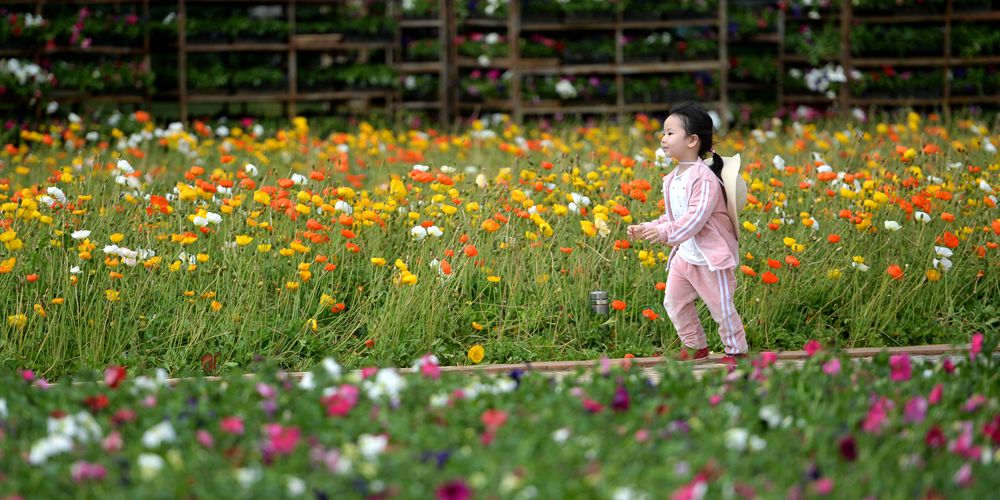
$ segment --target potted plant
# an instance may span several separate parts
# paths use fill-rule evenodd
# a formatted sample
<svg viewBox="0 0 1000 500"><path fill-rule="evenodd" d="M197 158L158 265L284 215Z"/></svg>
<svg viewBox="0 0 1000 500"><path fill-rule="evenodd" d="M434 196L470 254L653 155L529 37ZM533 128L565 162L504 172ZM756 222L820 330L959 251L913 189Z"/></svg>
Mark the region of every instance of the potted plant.
<svg viewBox="0 0 1000 500"><path fill-rule="evenodd" d="M690 34L682 39L677 41L667 53L669 59L682 61L693 60L716 59L719 53L718 42L714 32L707 30L699 34L695 33Z"/></svg>
<svg viewBox="0 0 1000 500"><path fill-rule="evenodd" d="M625 78L623 85L624 99L627 104L646 103L659 103L663 102L663 79L658 76L643 76L638 75Z"/></svg>
<svg viewBox="0 0 1000 500"><path fill-rule="evenodd" d="M272 91L279 91L287 89L286 75L284 70L272 65L260 65L256 66L243 67L233 72L231 81L235 90Z"/></svg>
<svg viewBox="0 0 1000 500"><path fill-rule="evenodd" d="M480 19L503 20L507 18L508 12L508 7L510 0L455 0L456 17L460 22L469 19Z"/></svg>
<svg viewBox="0 0 1000 500"><path fill-rule="evenodd" d="M566 47L566 43L562 41L551 38L538 34L533 34L526 38L522 37L520 40L520 51L522 59L555 59L561 57Z"/></svg>
<svg viewBox="0 0 1000 500"><path fill-rule="evenodd" d="M0 99L23 100L34 102L39 102L51 92L56 81L55 76L31 61L12 58L8 59L0 59Z"/></svg>
<svg viewBox="0 0 1000 500"><path fill-rule="evenodd" d="M576 40L571 40L566 42L566 49L563 53L562 60L564 64L600 64L613 62L615 57L614 41L607 37L582 37Z"/></svg>
<svg viewBox="0 0 1000 500"><path fill-rule="evenodd" d="M568 23L591 22L609 21L616 13L621 12L624 6L624 0L571 0L569 1L560 1L559 3L564 14L564 21Z"/></svg>
<svg viewBox="0 0 1000 500"><path fill-rule="evenodd" d="M495 32L487 33L481 33L478 32L467 35L461 35L455 38L459 55L472 58L477 58L484 56L491 58L504 58L508 56L509 52L509 45L506 37Z"/></svg>
<svg viewBox="0 0 1000 500"><path fill-rule="evenodd" d="M521 9L521 18L523 22L553 23L562 21L563 17L563 12L559 0L522 0Z"/></svg>
<svg viewBox="0 0 1000 500"><path fill-rule="evenodd" d="M834 59L839 55L841 40L839 29L831 25L825 25L818 29L803 24L796 30L789 30L785 37L786 51L791 54L800 54L806 56L810 64L816 65L821 62Z"/></svg>
<svg viewBox="0 0 1000 500"><path fill-rule="evenodd" d="M963 57L972 57L982 55L1000 53L1000 31L990 25L982 24L957 23L952 25L952 55L957 55Z"/></svg>
<svg viewBox="0 0 1000 500"><path fill-rule="evenodd" d="M426 39L404 39L403 51L405 56L405 61L436 61L441 59L443 54L443 48L439 39L435 38L428 38Z"/></svg>
<svg viewBox="0 0 1000 500"><path fill-rule="evenodd" d="M440 94L440 79L438 75L432 74L411 74L400 78L400 88L402 89L404 101L435 101L439 100Z"/></svg>
<svg viewBox="0 0 1000 500"><path fill-rule="evenodd" d="M400 5L401 14L404 19L432 19L438 16L438 0L401 0Z"/></svg>
<svg viewBox="0 0 1000 500"><path fill-rule="evenodd" d="M558 79L552 75L530 75L523 78L521 89L522 97L525 102L535 106L548 105L550 106L558 103L559 95L556 90L556 86Z"/></svg>
<svg viewBox="0 0 1000 500"><path fill-rule="evenodd" d="M935 26L921 27L898 25L874 25L860 24L853 27L850 34L851 46L851 53L857 56L893 56L897 57L912 56L943 56L944 38L943 28Z"/></svg>
<svg viewBox="0 0 1000 500"><path fill-rule="evenodd" d="M777 59L771 54L764 52L752 52L748 51L730 57L730 78L737 81L767 83L775 83L777 72Z"/></svg>
<svg viewBox="0 0 1000 500"><path fill-rule="evenodd" d="M660 2L658 8L654 11L659 13L661 19L666 20L711 18L716 16L718 11L718 4L717 0L665 0Z"/></svg>
<svg viewBox="0 0 1000 500"><path fill-rule="evenodd" d="M652 32L644 35L642 34L630 36L625 34L620 40L623 46L623 54L625 62L643 62L660 61L664 59L670 51L673 40L673 35L668 31L661 32Z"/></svg>
<svg viewBox="0 0 1000 500"><path fill-rule="evenodd" d="M510 77L510 73L502 73L497 69L493 69L486 71L477 69L461 77L459 83L459 96L464 100L478 102L483 102L491 100L506 99L509 94L509 89L508 82Z"/></svg>
<svg viewBox="0 0 1000 500"><path fill-rule="evenodd" d="M337 81L342 82L344 89L359 90L386 89L395 87L398 81L396 71L390 66L382 64L355 64L334 69Z"/></svg>
<svg viewBox="0 0 1000 500"><path fill-rule="evenodd" d="M728 14L729 18L729 31L730 37L734 39L751 37L758 34L775 32L777 28L778 16L778 10L771 5L762 5L755 9L743 8L731 8Z"/></svg>

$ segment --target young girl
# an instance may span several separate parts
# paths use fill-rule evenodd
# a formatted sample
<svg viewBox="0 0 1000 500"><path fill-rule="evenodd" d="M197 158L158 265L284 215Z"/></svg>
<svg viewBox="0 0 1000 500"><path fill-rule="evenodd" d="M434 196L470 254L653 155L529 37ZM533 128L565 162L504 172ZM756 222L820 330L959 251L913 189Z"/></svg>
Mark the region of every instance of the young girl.
<svg viewBox="0 0 1000 500"><path fill-rule="evenodd" d="M697 313L694 301L698 296L704 301L718 325L725 352L724 362L734 363L736 358L745 356L748 349L744 327L734 304L733 295L736 287L735 270L738 264L738 234L728 212L721 177L724 161L712 148L713 124L710 116L698 104L688 103L673 108L664 123L661 147L667 156L677 160L677 167L663 178L665 214L655 221L629 226L627 230L629 238L665 243L672 247L667 263L668 275L665 292L664 306L684 345L694 351L694 359L708 357L707 339ZM702 158L711 152L711 163L707 164Z"/></svg>

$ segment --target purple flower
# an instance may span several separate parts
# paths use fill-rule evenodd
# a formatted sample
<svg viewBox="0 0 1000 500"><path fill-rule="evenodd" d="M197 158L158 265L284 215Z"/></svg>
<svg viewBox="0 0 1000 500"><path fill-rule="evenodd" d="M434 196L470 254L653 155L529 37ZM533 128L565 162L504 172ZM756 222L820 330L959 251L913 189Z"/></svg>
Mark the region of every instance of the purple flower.
<svg viewBox="0 0 1000 500"><path fill-rule="evenodd" d="M629 394L624 385L618 385L614 394L611 406L614 411L619 412L623 412L628 410L630 405Z"/></svg>
<svg viewBox="0 0 1000 500"><path fill-rule="evenodd" d="M928 405L927 399L921 396L916 396L907 402L904 409L904 417L907 422L912 423L918 423L924 420L927 411Z"/></svg>

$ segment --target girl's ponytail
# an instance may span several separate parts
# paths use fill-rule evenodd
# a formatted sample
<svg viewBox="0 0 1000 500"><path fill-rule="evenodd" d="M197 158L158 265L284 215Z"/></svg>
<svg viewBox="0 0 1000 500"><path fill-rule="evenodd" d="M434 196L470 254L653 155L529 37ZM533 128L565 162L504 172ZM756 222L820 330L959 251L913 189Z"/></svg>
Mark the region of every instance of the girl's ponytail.
<svg viewBox="0 0 1000 500"><path fill-rule="evenodd" d="M712 161L709 166L713 173L721 180L721 173L724 166L724 162L720 155L718 155L713 149L711 150L712 156Z"/></svg>

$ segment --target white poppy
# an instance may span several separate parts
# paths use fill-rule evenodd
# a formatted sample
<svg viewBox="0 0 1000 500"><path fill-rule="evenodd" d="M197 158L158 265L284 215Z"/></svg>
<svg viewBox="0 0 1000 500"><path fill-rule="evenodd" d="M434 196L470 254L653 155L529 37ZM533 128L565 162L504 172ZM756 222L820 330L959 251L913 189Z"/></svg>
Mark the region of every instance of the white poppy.
<svg viewBox="0 0 1000 500"><path fill-rule="evenodd" d="M901 229L901 225L897 222L896 221L886 220L888 221L884 221L884 227L886 230L893 231L897 231Z"/></svg>
<svg viewBox="0 0 1000 500"><path fill-rule="evenodd" d="M89 237L91 233L91 231L87 230L78 230L71 233L71 237L74 239L78 240L85 239Z"/></svg>
<svg viewBox="0 0 1000 500"><path fill-rule="evenodd" d="M259 173L257 168L254 164L247 163L244 168L245 173L249 176L254 177L258 175Z"/></svg>
<svg viewBox="0 0 1000 500"><path fill-rule="evenodd" d="M918 221L919 222L926 223L931 221L931 219L930 215L924 212L920 211L916 211L914 214L914 219Z"/></svg>

